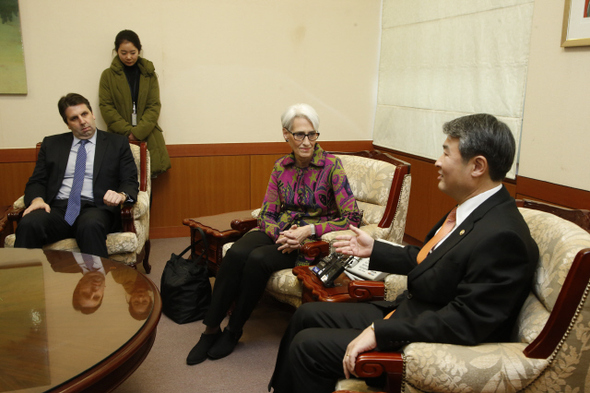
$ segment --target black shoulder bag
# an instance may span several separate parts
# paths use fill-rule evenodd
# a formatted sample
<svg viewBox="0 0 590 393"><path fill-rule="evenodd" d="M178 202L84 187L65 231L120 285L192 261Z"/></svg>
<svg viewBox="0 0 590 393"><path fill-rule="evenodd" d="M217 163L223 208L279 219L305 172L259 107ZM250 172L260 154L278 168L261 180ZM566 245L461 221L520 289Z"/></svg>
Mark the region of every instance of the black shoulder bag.
<svg viewBox="0 0 590 393"><path fill-rule="evenodd" d="M201 228L197 228L200 232L203 243L203 253L193 260L181 257L197 243L193 243L178 255L171 253L171 259L167 262L161 277L160 289L163 306L163 313L178 324L183 324L203 319L210 304L212 291L206 265L206 256L208 245L205 234Z"/></svg>

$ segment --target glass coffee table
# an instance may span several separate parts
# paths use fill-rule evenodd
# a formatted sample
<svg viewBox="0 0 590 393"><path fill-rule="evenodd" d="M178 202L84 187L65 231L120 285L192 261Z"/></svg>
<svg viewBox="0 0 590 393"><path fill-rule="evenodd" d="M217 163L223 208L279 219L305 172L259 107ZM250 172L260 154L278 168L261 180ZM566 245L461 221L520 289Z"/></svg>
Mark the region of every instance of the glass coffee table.
<svg viewBox="0 0 590 393"><path fill-rule="evenodd" d="M146 276L127 266L107 259L73 252L0 248L0 392L108 392L115 388L137 369L149 352L155 339L157 326L161 313L161 299L157 288Z"/></svg>

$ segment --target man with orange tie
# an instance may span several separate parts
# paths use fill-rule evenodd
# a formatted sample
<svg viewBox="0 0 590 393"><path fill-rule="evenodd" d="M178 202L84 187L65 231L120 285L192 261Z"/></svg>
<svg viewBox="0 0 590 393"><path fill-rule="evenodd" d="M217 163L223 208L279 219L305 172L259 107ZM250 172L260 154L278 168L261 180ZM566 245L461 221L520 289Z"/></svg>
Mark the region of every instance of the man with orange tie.
<svg viewBox="0 0 590 393"><path fill-rule="evenodd" d="M339 237L336 245L338 252L361 257L370 257L370 269L408 276L408 289L393 302L351 303L306 303L296 311L282 340L274 373L269 385L276 393L299 392L332 392L338 379L352 375L357 355L370 350L394 351L411 342L430 342L471 345L487 342L508 341L519 310L529 293L539 255L537 246L531 236L527 225L502 182L513 163L516 143L508 127L487 113L460 117L445 124L443 130L447 137L443 145L443 153L435 164L439 171L438 188L457 202L457 206L430 231L422 248L413 246L397 247L373 239L361 230L350 227L356 235Z"/></svg>
<svg viewBox="0 0 590 393"><path fill-rule="evenodd" d="M124 202L135 202L138 192L137 168L127 138L117 135L97 130L91 106L87 98L75 93L70 93L58 100L58 111L71 132L46 137L42 142L34 171L25 188L24 200L26 208L16 230L15 247L28 248L38 248L65 238L75 237L81 252L104 257L108 256L106 237L108 233L120 230L120 204Z"/></svg>

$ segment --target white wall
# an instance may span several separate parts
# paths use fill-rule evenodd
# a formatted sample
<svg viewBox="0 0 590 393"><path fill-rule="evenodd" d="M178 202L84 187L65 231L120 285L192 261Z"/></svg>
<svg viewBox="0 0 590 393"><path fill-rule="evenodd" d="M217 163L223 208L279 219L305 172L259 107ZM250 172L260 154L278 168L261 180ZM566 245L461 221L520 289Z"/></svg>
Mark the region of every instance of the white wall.
<svg viewBox="0 0 590 393"><path fill-rule="evenodd" d="M588 105L590 90L590 79L588 72L590 61L590 46L573 48L561 48L560 43L564 9L564 1L544 1L536 0L534 9L529 67L524 116L520 166L519 175L558 184L590 191L590 159L588 150L590 145L590 112Z"/></svg>
<svg viewBox="0 0 590 393"><path fill-rule="evenodd" d="M0 148L31 147L44 136L67 131L57 111L58 98L69 92L77 92L89 98L100 126L104 127L98 108L98 85L101 72L110 65L114 38L118 31L127 28L137 32L142 42L144 57L154 62L160 81L162 108L160 121L168 144L255 142L280 141L280 115L288 105L304 101L315 107L321 118L321 140L371 140L376 99L381 9L381 0L141 0L55 0L49 1L19 0L28 87L27 96L0 95Z"/></svg>

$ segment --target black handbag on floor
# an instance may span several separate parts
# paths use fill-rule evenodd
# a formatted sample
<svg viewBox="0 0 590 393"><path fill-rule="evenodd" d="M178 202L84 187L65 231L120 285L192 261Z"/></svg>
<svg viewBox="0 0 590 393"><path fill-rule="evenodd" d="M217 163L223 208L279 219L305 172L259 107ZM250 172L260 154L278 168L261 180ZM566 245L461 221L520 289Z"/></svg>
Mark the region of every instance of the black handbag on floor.
<svg viewBox="0 0 590 393"><path fill-rule="evenodd" d="M203 319L210 304L212 291L206 265L206 254L208 246L205 234L200 228L197 228L200 232L203 243L203 254L194 260L181 258L181 257L195 245L193 243L178 255L172 253L170 259L166 264L161 277L160 289L163 306L163 313L178 324L183 324Z"/></svg>

